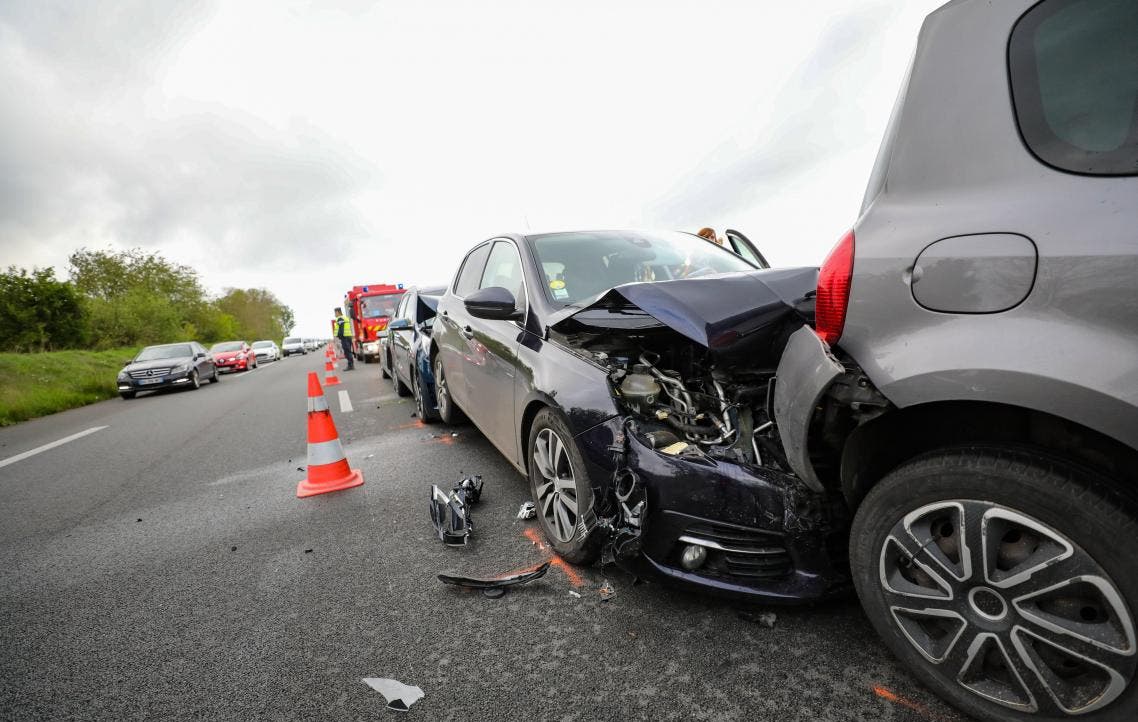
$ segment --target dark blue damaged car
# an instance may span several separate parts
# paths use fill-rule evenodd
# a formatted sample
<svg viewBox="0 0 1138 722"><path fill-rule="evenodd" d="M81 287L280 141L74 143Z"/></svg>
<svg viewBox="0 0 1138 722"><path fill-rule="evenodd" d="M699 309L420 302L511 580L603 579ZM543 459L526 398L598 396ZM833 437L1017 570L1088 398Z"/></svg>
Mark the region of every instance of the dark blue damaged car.
<svg viewBox="0 0 1138 722"><path fill-rule="evenodd" d="M435 395L435 383L429 357L431 335L439 299L446 287L421 287L413 286L406 289L388 325L388 334L380 339L380 359L382 375L391 379L396 392L400 396L413 395L418 417L428 423L439 420Z"/></svg>
<svg viewBox="0 0 1138 722"><path fill-rule="evenodd" d="M843 500L811 489L791 472L772 421L773 376L789 335L813 321L817 268L765 269L689 233L603 231L498 236L473 247L439 301L428 353L435 380L438 412L445 422L467 416L529 481L540 525L555 550L569 561L613 560L634 573L701 589L771 601L802 601L828 597L848 590L845 544L848 522Z"/></svg>

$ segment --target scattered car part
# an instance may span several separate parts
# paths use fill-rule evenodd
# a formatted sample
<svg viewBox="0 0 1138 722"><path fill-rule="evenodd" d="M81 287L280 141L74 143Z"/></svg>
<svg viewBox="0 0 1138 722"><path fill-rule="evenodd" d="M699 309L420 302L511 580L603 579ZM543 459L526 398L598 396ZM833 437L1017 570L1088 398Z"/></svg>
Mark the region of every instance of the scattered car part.
<svg viewBox="0 0 1138 722"><path fill-rule="evenodd" d="M526 520L535 518L536 514L536 506L532 501L528 501L522 503L517 514L518 519Z"/></svg>
<svg viewBox="0 0 1138 722"><path fill-rule="evenodd" d="M425 696L421 687L407 685L396 680L387 678L363 678L362 681L376 691L380 692L387 701L387 709L405 712L416 702Z"/></svg>
<svg viewBox="0 0 1138 722"><path fill-rule="evenodd" d="M432 485L431 496L431 516L440 540L448 546L462 546L466 544L473 530L473 522L469 514L469 508L480 501L483 485L482 476L477 475L463 479L454 485L454 489L448 494L441 491L436 485Z"/></svg>
<svg viewBox="0 0 1138 722"><path fill-rule="evenodd" d="M545 562L533 569L524 572L493 578L477 578L456 576L444 574L439 574L437 578L445 584L483 590L504 590L508 587L524 584L543 577L551 566L551 562Z"/></svg>
<svg viewBox="0 0 1138 722"><path fill-rule="evenodd" d="M600 597L602 601L607 601L616 596L616 590L606 578L598 591Z"/></svg>

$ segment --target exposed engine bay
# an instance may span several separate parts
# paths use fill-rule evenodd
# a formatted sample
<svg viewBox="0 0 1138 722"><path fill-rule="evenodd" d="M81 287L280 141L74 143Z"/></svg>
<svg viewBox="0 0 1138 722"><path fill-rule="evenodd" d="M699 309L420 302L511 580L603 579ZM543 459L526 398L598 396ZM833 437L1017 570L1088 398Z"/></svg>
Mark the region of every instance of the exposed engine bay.
<svg viewBox="0 0 1138 722"><path fill-rule="evenodd" d="M674 512L647 508L657 496L644 483L657 488L665 478L729 479L742 501L761 486L770 504L733 506L721 487L707 498L725 500L709 514L742 530L768 529L777 534L825 527L825 500L811 493L793 476L775 426L773 406L776 368L790 334L813 320L814 269L787 269L711 279L695 279L618 287L561 317L549 327L551 339L604 370L609 392L620 415L620 431L609 448L614 472L602 487L595 484L596 520L585 520L607 531L606 554L618 560L642 551L642 532L651 519L680 525ZM701 544L711 545L711 557L750 553L681 532L680 539L695 558L680 562L684 569L703 569ZM650 456L670 461L672 467L659 467ZM770 547L751 556L770 553Z"/></svg>

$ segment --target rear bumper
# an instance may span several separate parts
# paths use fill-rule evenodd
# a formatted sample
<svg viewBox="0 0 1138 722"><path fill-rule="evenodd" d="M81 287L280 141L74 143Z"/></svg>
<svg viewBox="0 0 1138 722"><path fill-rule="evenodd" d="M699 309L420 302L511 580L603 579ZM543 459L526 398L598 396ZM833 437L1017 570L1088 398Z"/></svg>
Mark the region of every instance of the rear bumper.
<svg viewBox="0 0 1138 722"><path fill-rule="evenodd" d="M777 368L774 395L774 412L778 430L790 468L813 490L822 493L823 488L809 456L808 439L811 420L824 392L846 370L832 354L829 348L809 326L803 326L790 337Z"/></svg>

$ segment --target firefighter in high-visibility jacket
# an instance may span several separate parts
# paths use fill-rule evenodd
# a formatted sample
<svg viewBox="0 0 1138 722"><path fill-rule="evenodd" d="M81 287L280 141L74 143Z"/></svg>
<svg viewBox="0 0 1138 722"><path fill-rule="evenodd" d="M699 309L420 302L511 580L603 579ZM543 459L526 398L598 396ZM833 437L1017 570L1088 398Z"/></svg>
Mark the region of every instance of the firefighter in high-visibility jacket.
<svg viewBox="0 0 1138 722"><path fill-rule="evenodd" d="M354 370L354 355L352 345L352 340L353 334L351 321L344 317L341 307L334 308L335 318L335 334L340 343L344 354L348 362L347 370Z"/></svg>

